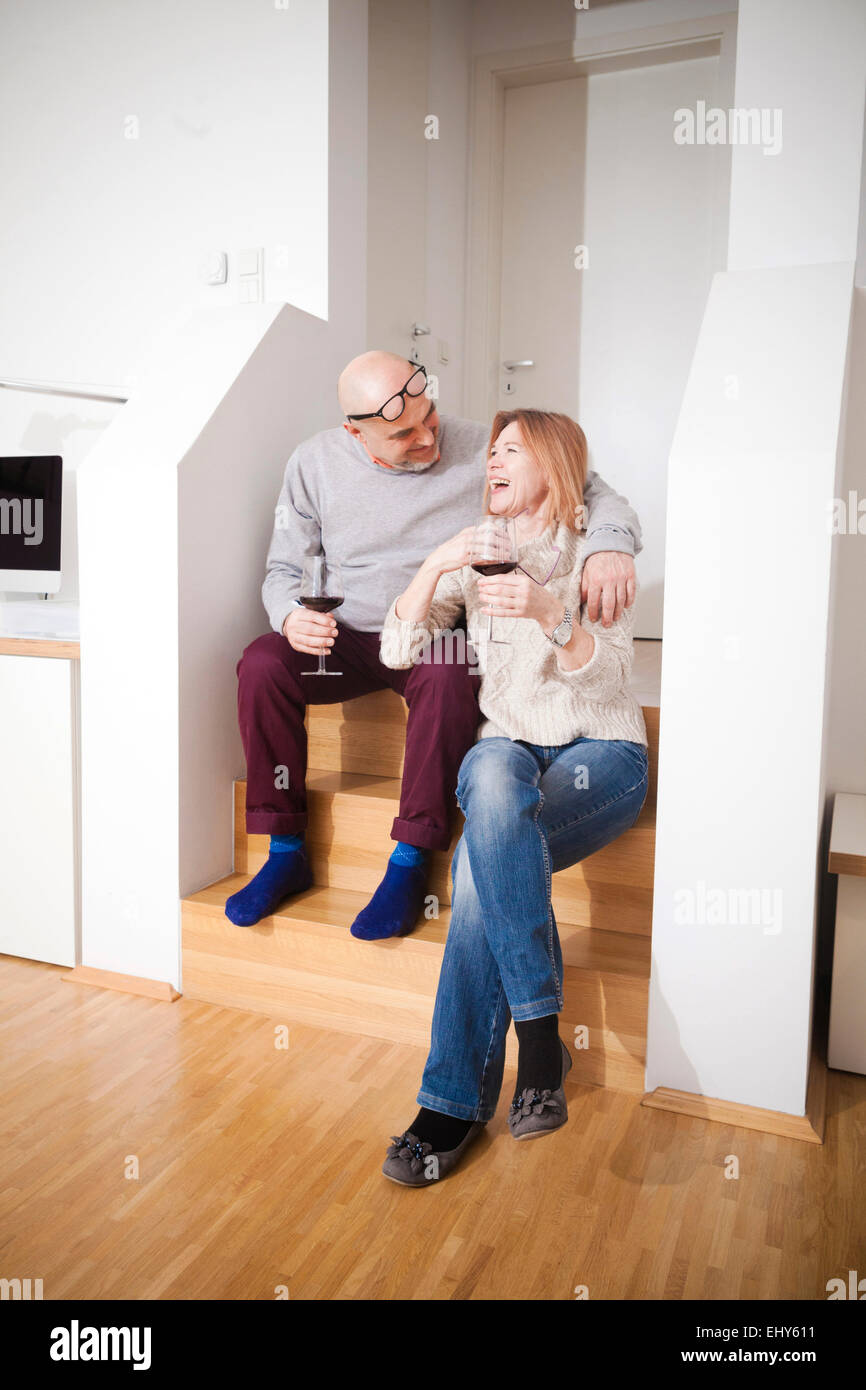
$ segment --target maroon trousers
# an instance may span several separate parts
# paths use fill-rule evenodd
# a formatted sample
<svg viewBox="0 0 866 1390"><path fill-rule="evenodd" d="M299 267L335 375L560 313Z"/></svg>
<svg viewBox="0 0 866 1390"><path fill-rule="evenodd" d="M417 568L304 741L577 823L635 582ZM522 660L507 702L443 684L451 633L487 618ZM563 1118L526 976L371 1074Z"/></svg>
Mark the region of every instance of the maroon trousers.
<svg viewBox="0 0 866 1390"><path fill-rule="evenodd" d="M450 842L450 824L459 767L474 739L479 718L477 695L480 680L474 669L448 645L433 652L434 658L407 669L391 670L379 661L379 635L340 626L326 664L343 675L320 678L301 673L316 669L317 658L295 651L283 635L272 632L256 639L244 652L237 668L239 721L247 762L246 831L279 835L302 833L307 824L306 788L307 738L304 721L307 704L343 702L388 686L401 694L409 707L399 816L393 821L392 838L425 849L446 849Z"/></svg>

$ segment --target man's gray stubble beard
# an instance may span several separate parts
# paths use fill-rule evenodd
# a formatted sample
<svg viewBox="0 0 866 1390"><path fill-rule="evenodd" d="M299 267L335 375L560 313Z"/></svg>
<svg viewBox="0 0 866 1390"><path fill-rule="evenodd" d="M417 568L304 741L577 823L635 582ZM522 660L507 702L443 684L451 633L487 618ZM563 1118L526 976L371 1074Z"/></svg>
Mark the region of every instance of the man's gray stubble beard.
<svg viewBox="0 0 866 1390"><path fill-rule="evenodd" d="M392 465L395 468L401 471L414 472L420 472L425 471L430 468L438 461L441 456L441 451L438 430L434 442L436 450L436 457L432 460L428 462L423 462L411 460L405 460L401 463Z"/></svg>
<svg viewBox="0 0 866 1390"><path fill-rule="evenodd" d="M421 462L407 461L400 464L392 465L396 470L410 472L420 472L427 471L438 460L435 459L429 462Z"/></svg>

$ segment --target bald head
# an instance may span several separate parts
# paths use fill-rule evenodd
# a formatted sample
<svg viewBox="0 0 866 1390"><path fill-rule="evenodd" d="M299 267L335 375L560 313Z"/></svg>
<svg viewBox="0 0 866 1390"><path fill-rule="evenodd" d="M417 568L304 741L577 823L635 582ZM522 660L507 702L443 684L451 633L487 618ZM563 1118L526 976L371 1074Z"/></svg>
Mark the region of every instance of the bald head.
<svg viewBox="0 0 866 1390"><path fill-rule="evenodd" d="M344 369L339 378L338 393L341 408L345 416L370 415L374 417L366 420L345 419L343 426L359 443L373 460L393 469L415 472L424 471L439 458L438 434L440 425L436 402L425 391L415 396L404 396L402 411L396 419L388 421L375 415L390 397L400 394L417 368L408 358L389 352L377 350L367 352L353 359Z"/></svg>
<svg viewBox="0 0 866 1390"><path fill-rule="evenodd" d="M338 379L338 397L342 412L347 415L371 413L377 411L390 396L400 391L413 371L413 365L406 358L387 351L372 350L358 356L348 363Z"/></svg>

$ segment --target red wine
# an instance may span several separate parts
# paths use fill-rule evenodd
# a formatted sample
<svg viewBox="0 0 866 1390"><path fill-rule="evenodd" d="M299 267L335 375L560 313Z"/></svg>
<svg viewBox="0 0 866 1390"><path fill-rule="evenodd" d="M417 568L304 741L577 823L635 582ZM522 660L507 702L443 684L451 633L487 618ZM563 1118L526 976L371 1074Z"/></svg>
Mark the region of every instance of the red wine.
<svg viewBox="0 0 866 1390"><path fill-rule="evenodd" d="M487 577L513 572L517 565L517 561L511 561L507 562L478 562L471 565L473 570Z"/></svg>
<svg viewBox="0 0 866 1390"><path fill-rule="evenodd" d="M306 597L301 594L300 601L305 607L320 613L329 613L341 605L344 600L344 596L336 596Z"/></svg>

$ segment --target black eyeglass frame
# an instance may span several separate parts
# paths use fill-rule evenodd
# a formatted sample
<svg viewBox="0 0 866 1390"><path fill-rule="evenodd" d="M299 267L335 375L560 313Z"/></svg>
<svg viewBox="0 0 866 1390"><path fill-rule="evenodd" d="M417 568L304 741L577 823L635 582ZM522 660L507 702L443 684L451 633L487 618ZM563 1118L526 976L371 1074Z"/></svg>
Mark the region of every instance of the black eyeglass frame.
<svg viewBox="0 0 866 1390"><path fill-rule="evenodd" d="M410 376L402 389L387 399L381 408L375 412L364 414L347 414L347 420L363 420L380 417L385 419L387 423L392 423L399 419L405 408L405 399L408 394L413 400L423 394L427 387L428 381L426 367L419 364ZM389 418L384 415L385 408L393 401L398 399L402 402L398 414ZM423 375L424 384L420 390L416 392L407 391L409 384L419 372Z"/></svg>

